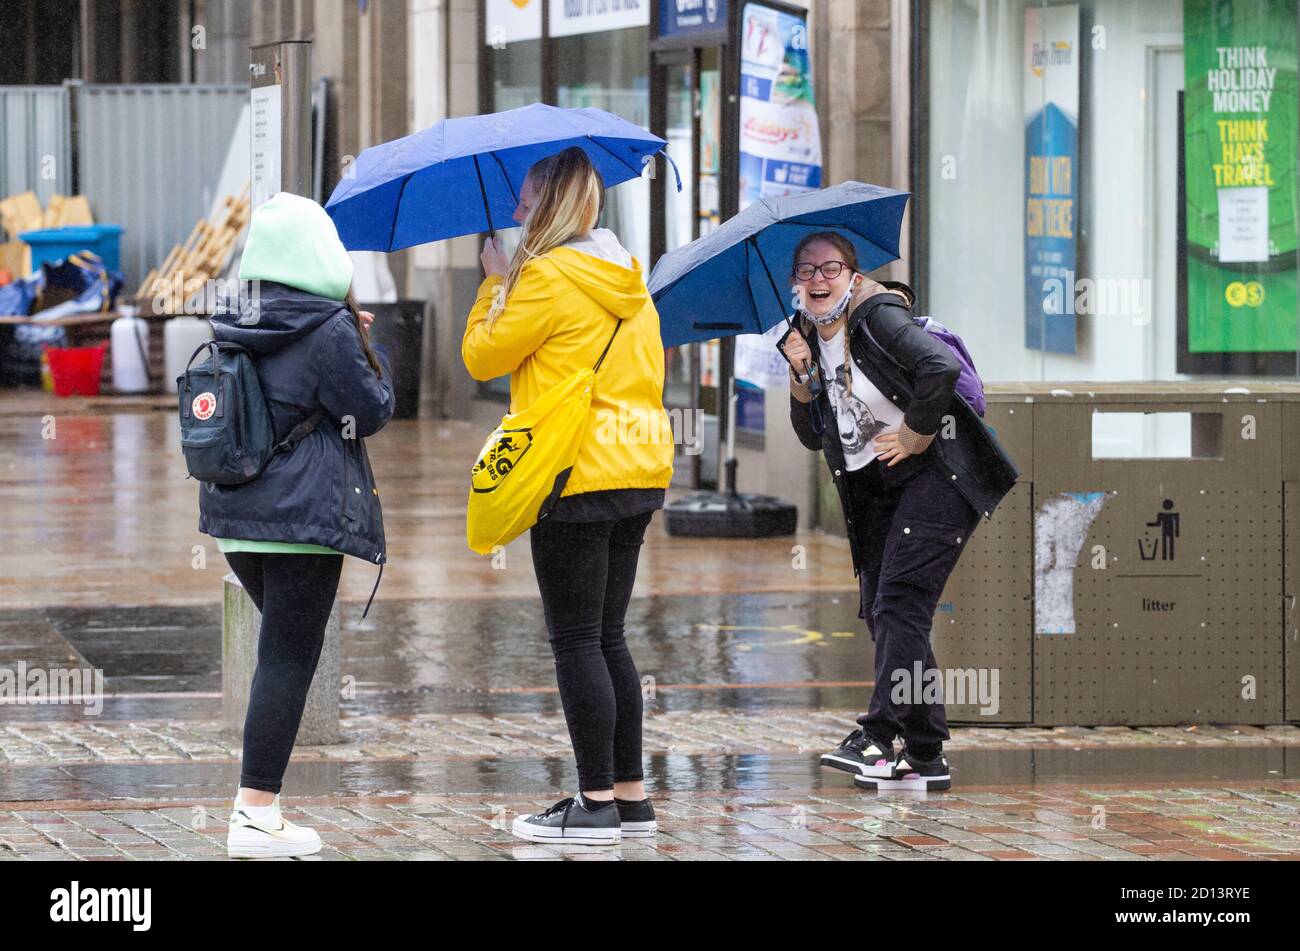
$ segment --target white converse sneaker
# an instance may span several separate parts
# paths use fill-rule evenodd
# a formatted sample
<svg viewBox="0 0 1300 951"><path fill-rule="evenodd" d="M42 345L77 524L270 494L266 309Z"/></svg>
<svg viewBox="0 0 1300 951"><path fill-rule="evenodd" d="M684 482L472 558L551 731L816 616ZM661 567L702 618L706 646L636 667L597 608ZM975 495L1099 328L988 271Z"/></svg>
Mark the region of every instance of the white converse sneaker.
<svg viewBox="0 0 1300 951"><path fill-rule="evenodd" d="M293 824L282 819L278 794L269 807L251 807L243 805L236 799L229 823L228 842L228 856L232 858L257 858L302 856L318 853L321 849L320 838L314 830Z"/></svg>

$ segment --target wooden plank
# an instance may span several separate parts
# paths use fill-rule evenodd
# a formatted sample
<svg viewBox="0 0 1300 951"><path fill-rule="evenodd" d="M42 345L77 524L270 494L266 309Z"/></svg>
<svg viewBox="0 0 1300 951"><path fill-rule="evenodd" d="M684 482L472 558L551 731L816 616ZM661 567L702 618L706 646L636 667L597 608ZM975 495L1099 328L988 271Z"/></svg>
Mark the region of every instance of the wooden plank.
<svg viewBox="0 0 1300 951"><path fill-rule="evenodd" d="M37 197L34 192L29 191L0 200L0 222L11 237L16 239L21 232L41 229L44 217L44 212Z"/></svg>

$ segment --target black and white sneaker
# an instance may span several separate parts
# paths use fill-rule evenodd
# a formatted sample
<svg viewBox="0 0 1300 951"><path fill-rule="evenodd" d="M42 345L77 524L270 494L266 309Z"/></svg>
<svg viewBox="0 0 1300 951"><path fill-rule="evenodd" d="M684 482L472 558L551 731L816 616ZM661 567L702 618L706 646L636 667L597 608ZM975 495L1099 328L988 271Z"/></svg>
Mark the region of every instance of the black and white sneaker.
<svg viewBox="0 0 1300 951"><path fill-rule="evenodd" d="M542 813L514 818L512 825L514 835L530 841L548 843L560 842L595 845L619 844L622 835L619 808L612 800L601 804L595 809L587 809L579 796L563 799Z"/></svg>
<svg viewBox="0 0 1300 951"><path fill-rule="evenodd" d="M621 822L621 830L623 838L634 837L651 837L657 832L657 824L654 809L648 798L640 801L626 801L615 798Z"/></svg>
<svg viewBox="0 0 1300 951"><path fill-rule="evenodd" d="M874 786L879 790L897 789L930 791L952 789L953 779L948 767L948 758L941 752L928 758L911 754L905 747L891 764L891 774L885 778L867 777L854 778L858 786Z"/></svg>
<svg viewBox="0 0 1300 951"><path fill-rule="evenodd" d="M849 734L834 751L823 754L820 758L821 765L865 776L888 778L892 776L894 753L892 742L886 744L867 735L859 728Z"/></svg>

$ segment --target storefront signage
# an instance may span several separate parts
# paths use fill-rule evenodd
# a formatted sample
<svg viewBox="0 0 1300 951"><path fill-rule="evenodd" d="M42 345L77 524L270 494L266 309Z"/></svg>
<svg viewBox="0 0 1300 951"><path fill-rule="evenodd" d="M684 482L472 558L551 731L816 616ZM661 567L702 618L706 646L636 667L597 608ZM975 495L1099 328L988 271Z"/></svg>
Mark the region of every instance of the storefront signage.
<svg viewBox="0 0 1300 951"><path fill-rule="evenodd" d="M499 49L513 42L539 39L542 34L542 12L543 0L486 0L485 15L485 43L490 47Z"/></svg>
<svg viewBox="0 0 1300 951"><path fill-rule="evenodd" d="M650 25L649 14L650 0L551 0L549 30L551 36L556 37Z"/></svg>
<svg viewBox="0 0 1300 951"><path fill-rule="evenodd" d="M717 32L727 28L727 0L660 0L658 34L659 38Z"/></svg>

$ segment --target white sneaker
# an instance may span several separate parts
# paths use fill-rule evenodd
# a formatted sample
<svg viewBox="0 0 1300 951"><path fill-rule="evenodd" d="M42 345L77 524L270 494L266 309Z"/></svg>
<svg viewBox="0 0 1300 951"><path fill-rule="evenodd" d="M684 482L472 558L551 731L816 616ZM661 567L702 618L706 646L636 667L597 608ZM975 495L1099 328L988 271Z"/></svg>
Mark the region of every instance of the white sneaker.
<svg viewBox="0 0 1300 951"><path fill-rule="evenodd" d="M256 810L262 817L255 819L249 813L250 807L243 806L236 798L229 823L228 842L228 856L232 858L257 858L302 856L318 853L321 849L320 838L314 830L293 824L282 819L278 794L265 813L262 808Z"/></svg>

